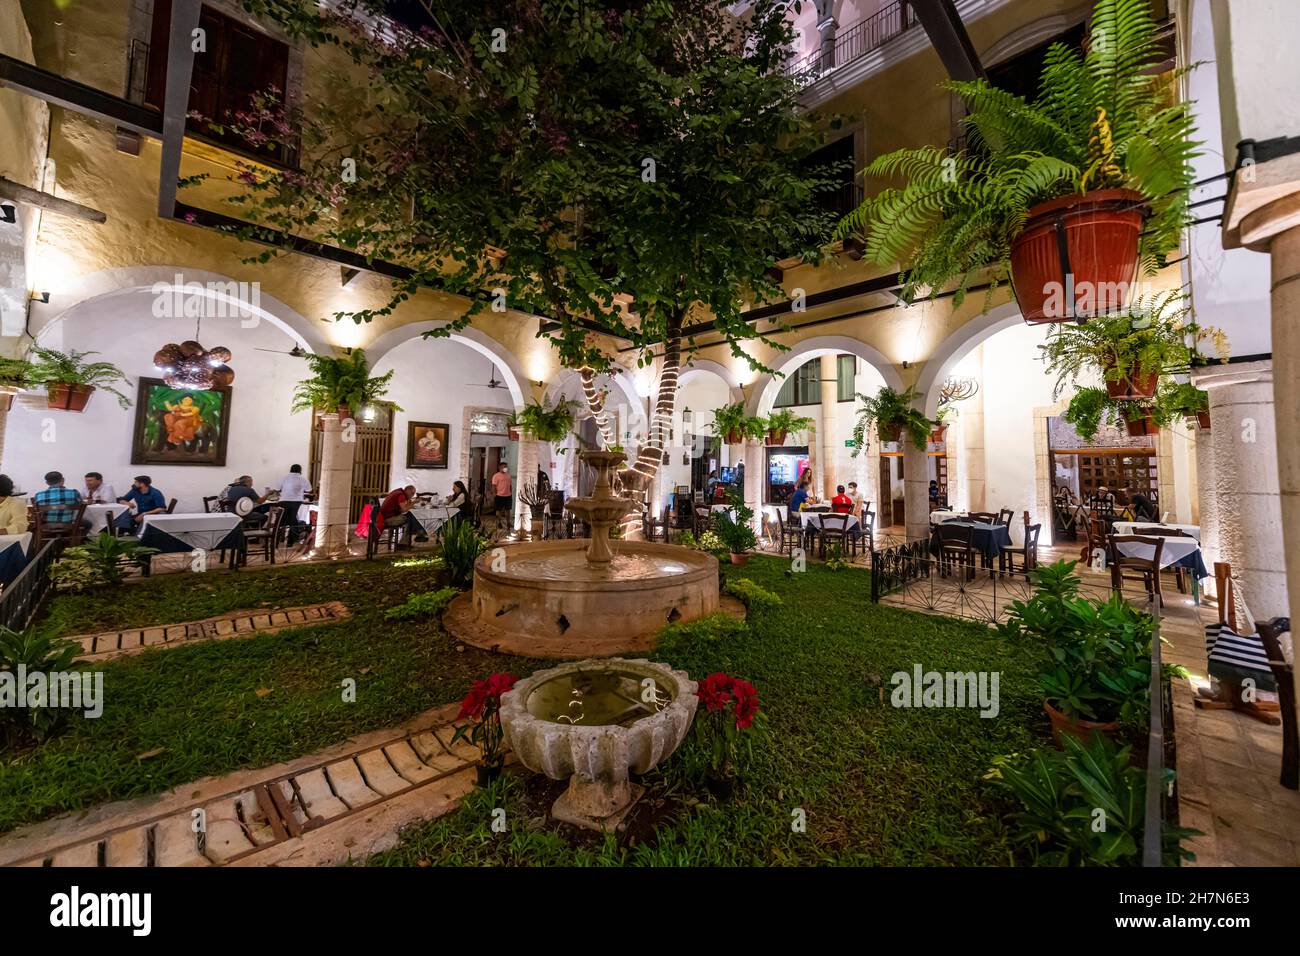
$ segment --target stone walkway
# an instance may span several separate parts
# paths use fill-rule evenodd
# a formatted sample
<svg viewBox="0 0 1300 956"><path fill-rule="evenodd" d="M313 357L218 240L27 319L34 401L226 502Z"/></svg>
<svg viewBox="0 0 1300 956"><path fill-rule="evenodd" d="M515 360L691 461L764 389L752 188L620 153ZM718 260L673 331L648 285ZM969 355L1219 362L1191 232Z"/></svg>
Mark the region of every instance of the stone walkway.
<svg viewBox="0 0 1300 956"><path fill-rule="evenodd" d="M458 705L449 705L426 712L396 728L369 733L295 761L181 785L161 795L101 805L82 813L68 814L0 837L0 865L113 867L247 865L333 865L368 857L396 844L400 828L447 813L474 787L477 750L463 740L451 747L451 724Z"/></svg>
<svg viewBox="0 0 1300 956"><path fill-rule="evenodd" d="M271 633L284 629L328 623L349 618L351 612L340 602L329 602L314 605L274 610L242 610L192 622L70 637L84 648L78 659L97 662L139 652L151 647L163 647L206 640L215 640Z"/></svg>

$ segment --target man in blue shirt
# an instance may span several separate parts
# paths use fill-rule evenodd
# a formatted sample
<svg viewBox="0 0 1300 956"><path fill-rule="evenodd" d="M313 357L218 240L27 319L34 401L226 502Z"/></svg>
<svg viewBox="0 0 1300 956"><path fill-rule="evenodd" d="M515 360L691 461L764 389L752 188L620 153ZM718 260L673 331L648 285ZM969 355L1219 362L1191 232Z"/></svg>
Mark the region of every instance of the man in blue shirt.
<svg viewBox="0 0 1300 956"><path fill-rule="evenodd" d="M162 493L151 485L151 477L143 475L134 479L132 489L123 497L118 499L119 503L135 503L136 509L133 514L129 509L116 518L114 523L117 530L134 533L136 524L142 521L145 515L163 513L167 510L167 502Z"/></svg>
<svg viewBox="0 0 1300 956"><path fill-rule="evenodd" d="M35 493L33 500L37 506L64 505L76 506L81 500L80 493L75 489L69 489L64 486L64 477L60 472L52 471L43 476L47 487L43 490ZM72 508L48 508L43 515L43 521L48 524L67 524L72 522L75 512Z"/></svg>

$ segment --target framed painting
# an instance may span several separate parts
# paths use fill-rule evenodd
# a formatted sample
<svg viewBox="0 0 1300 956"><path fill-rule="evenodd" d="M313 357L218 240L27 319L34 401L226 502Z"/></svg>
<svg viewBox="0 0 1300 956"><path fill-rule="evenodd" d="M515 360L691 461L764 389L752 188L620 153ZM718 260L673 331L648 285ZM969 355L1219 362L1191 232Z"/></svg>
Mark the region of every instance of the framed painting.
<svg viewBox="0 0 1300 956"><path fill-rule="evenodd" d="M407 468L419 468L444 469L448 468L448 448L449 426L445 423L420 422L409 421L407 433Z"/></svg>
<svg viewBox="0 0 1300 956"><path fill-rule="evenodd" d="M155 464L225 466L229 431L231 387L217 387L207 390L192 390L170 387L160 379L140 377L139 381L131 464Z"/></svg>

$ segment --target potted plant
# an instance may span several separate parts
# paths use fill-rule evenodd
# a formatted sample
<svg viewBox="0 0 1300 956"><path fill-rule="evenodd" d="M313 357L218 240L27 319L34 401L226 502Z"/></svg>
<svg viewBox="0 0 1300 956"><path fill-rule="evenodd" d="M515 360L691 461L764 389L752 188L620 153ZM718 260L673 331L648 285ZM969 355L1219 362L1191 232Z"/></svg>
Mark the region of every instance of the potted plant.
<svg viewBox="0 0 1300 956"><path fill-rule="evenodd" d="M552 407L538 401L531 402L513 412L508 419L508 427L520 431L538 441L554 443L563 442L573 428L573 415L578 403L572 400L561 399Z"/></svg>
<svg viewBox="0 0 1300 956"><path fill-rule="evenodd" d="M905 431L915 447L925 450L933 424L912 403L920 396L912 389L899 393L884 385L875 396L857 395L860 403L853 431L854 457L858 454L864 446L867 428L874 424L879 439L882 443L899 441Z"/></svg>
<svg viewBox="0 0 1300 956"><path fill-rule="evenodd" d="M714 531L730 555L730 560L733 565L746 565L749 553L757 547L757 537L752 526L754 510L745 504L742 492L737 489L733 489L730 496L730 505L728 509L719 511L713 516Z"/></svg>
<svg viewBox="0 0 1300 956"><path fill-rule="evenodd" d="M948 420L955 415L955 410L949 405L942 405L938 410L929 437L930 443L943 443L946 438L946 433L949 426Z"/></svg>
<svg viewBox="0 0 1300 956"><path fill-rule="evenodd" d="M346 420L365 405L381 398L386 393L395 370L391 370L381 376L370 377L368 363L363 349L355 349L341 357L309 354L305 356L312 376L298 383L294 390L291 411L296 412L314 409L322 413L337 412L341 420ZM394 404L393 408L401 412L401 407Z"/></svg>
<svg viewBox="0 0 1300 956"><path fill-rule="evenodd" d="M781 409L772 413L765 422L767 436L766 443L772 446L780 446L784 444L788 434L792 432L798 432L808 428L813 425L813 419L797 415L789 409Z"/></svg>
<svg viewBox="0 0 1300 956"><path fill-rule="evenodd" d="M513 687L518 678L513 675L495 672L485 680L477 680L462 702L456 720L468 722L455 725L452 745L463 739L480 749L480 757L477 767L477 784L481 787L487 786L499 776L504 764L503 733L499 715L501 697Z"/></svg>
<svg viewBox="0 0 1300 956"><path fill-rule="evenodd" d="M728 445L742 444L746 438L761 438L767 430L766 422L761 418L746 417L742 401L718 407L713 414L713 428L716 435L723 437Z"/></svg>
<svg viewBox="0 0 1300 956"><path fill-rule="evenodd" d="M958 307L974 274L991 268L987 308L998 285L1009 277L1026 322L1054 322L1106 312L1123 303L1139 271L1152 275L1178 245L1181 229L1186 226L1196 144L1189 103L1171 101L1168 78L1150 69L1160 59L1157 27L1148 0L1097 0L1084 53L1057 42L1046 52L1037 97L1031 102L981 79L943 84L964 101L969 148L959 151L928 146L898 150L875 159L865 170L867 175L906 183L877 192L838 225L837 237L865 236L865 258L880 266L904 263L903 300L937 292L956 279Z"/></svg>
<svg viewBox="0 0 1300 956"><path fill-rule="evenodd" d="M25 360L0 357L0 411L7 411L12 408L14 397L17 393L31 383L31 364Z"/></svg>
<svg viewBox="0 0 1300 956"><path fill-rule="evenodd" d="M1189 383L1167 383L1161 388L1156 405L1169 420L1180 416L1184 418L1189 427L1194 425L1208 431L1211 426L1209 410L1209 397L1206 392Z"/></svg>
<svg viewBox="0 0 1300 956"><path fill-rule="evenodd" d="M114 395L123 409L131 407L130 399L115 387L117 383L130 385L127 376L115 366L106 362L86 362L85 357L99 353L74 351L64 352L34 345L30 353L36 357L28 369L28 381L32 384L43 384L47 391L49 408L79 412L83 411L95 389L102 389Z"/></svg>
<svg viewBox="0 0 1300 956"><path fill-rule="evenodd" d="M710 675L698 683L696 692L703 710L697 713L694 727L697 741L706 756L704 782L712 794L720 800L727 800L735 793L736 781L733 752L741 739L742 732L750 729L761 715L757 690L750 682L719 672Z"/></svg>
<svg viewBox="0 0 1300 956"><path fill-rule="evenodd" d="M1057 374L1056 394L1087 370L1100 374L1110 397L1119 400L1152 398L1156 393L1160 377L1169 370L1187 368L1195 359L1202 358L1199 347L1202 342L1209 341L1220 360L1228 359L1228 342L1225 334L1219 329L1200 326L1191 320L1186 295L1175 290L1136 303L1122 314L1097 318L1083 324L1057 326L1041 349L1049 371Z"/></svg>

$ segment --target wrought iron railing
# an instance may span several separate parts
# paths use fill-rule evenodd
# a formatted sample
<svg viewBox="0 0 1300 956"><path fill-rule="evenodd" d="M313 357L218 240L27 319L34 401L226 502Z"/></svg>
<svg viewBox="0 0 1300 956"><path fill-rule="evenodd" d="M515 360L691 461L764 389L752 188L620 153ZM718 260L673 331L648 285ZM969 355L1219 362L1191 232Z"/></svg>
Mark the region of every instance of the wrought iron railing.
<svg viewBox="0 0 1300 956"><path fill-rule="evenodd" d="M1149 600L1147 609L1154 619L1152 642L1145 802L1142 859L1143 867L1163 867L1163 829L1169 817L1169 806L1172 796L1172 787L1166 787L1164 780L1165 736L1165 720L1171 703L1168 699L1162 666L1161 629L1161 614L1158 600Z"/></svg>
<svg viewBox="0 0 1300 956"><path fill-rule="evenodd" d="M837 34L830 49L819 49L789 64L786 70L804 86L810 85L826 75L861 58L918 25L918 21L907 0L898 0L866 18L855 23Z"/></svg>
<svg viewBox="0 0 1300 956"><path fill-rule="evenodd" d="M53 580L49 573L50 568L62 552L65 542L59 538L46 543L14 580L0 592L0 625L17 631L23 630L30 624L53 589Z"/></svg>

